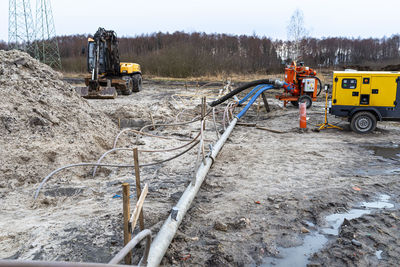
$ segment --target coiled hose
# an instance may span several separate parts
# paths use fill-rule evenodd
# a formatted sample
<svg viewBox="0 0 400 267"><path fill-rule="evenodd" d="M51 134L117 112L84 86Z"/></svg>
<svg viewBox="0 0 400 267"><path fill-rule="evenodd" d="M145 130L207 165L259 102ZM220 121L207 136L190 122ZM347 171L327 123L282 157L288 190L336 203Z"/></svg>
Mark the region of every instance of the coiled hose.
<svg viewBox="0 0 400 267"><path fill-rule="evenodd" d="M243 91L248 88L259 85L264 84L268 84L272 85L276 83L273 80L269 79L262 79L260 80L256 80L245 84L235 89L229 93L222 97L210 103L209 105L212 107L216 106L224 102L230 98Z"/></svg>

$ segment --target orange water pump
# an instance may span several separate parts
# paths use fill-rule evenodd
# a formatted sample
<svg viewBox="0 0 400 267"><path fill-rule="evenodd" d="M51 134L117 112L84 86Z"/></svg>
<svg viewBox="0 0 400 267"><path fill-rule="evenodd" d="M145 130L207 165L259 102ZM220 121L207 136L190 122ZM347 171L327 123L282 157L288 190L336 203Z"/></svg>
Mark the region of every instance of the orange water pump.
<svg viewBox="0 0 400 267"><path fill-rule="evenodd" d="M293 62L285 68L285 82L283 85L284 93L280 95L276 95L277 99L284 101L284 107L290 101L294 106L298 106L299 102L305 102L307 107L307 108L311 107L313 101L316 101L317 96L320 94L322 87L321 81L316 75L316 71L309 67L304 66L304 62L300 62L297 67L296 62Z"/></svg>

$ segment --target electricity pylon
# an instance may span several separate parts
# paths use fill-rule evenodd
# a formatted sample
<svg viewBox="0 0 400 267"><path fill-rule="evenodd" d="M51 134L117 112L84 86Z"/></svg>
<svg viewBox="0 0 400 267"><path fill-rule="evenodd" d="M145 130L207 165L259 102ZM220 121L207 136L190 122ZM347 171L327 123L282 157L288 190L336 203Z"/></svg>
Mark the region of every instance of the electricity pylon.
<svg viewBox="0 0 400 267"><path fill-rule="evenodd" d="M30 0L9 0L9 13L8 36L8 46L12 49L17 49L25 51L29 53L33 56L35 51L33 41L34 43L35 36L33 18L30 4Z"/></svg>
<svg viewBox="0 0 400 267"><path fill-rule="evenodd" d="M42 62L54 68L61 69L61 62L58 44L56 36L55 27L50 0L36 0L36 23L35 28L37 48L35 56L38 59Z"/></svg>

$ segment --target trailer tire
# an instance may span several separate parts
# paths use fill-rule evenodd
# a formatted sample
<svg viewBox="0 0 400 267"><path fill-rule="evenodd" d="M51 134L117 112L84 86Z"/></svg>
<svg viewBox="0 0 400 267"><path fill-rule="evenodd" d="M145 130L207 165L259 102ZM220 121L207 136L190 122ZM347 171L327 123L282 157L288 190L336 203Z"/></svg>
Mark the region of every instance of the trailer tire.
<svg viewBox="0 0 400 267"><path fill-rule="evenodd" d="M135 74L132 76L133 84L133 92L140 92L142 89L142 78L141 74Z"/></svg>
<svg viewBox="0 0 400 267"><path fill-rule="evenodd" d="M299 103L298 101L291 101L291 104L296 107L298 107Z"/></svg>
<svg viewBox="0 0 400 267"><path fill-rule="evenodd" d="M303 95L299 97L298 102L299 103L306 103L306 107L307 109L311 107L312 105L312 98L310 96L306 95Z"/></svg>
<svg viewBox="0 0 400 267"><path fill-rule="evenodd" d="M351 130L357 133L361 134L365 134L374 131L376 127L377 121L375 115L370 112L364 111L360 111L362 112L358 112L352 116L351 120L350 125Z"/></svg>

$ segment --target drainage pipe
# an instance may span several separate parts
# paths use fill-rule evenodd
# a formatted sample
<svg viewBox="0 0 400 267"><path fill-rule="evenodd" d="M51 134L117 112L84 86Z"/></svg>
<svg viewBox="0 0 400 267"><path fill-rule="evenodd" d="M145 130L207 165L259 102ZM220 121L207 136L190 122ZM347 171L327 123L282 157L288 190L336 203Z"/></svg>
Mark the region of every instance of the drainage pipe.
<svg viewBox="0 0 400 267"><path fill-rule="evenodd" d="M108 264L98 263L89 263L73 262L47 261L42 261L22 260L0 260L0 267L123 267L127 265ZM133 265L129 266L133 267Z"/></svg>
<svg viewBox="0 0 400 267"><path fill-rule="evenodd" d="M221 137L213 147L210 153L205 160L205 164L202 162L196 173L196 176L188 186L176 205L172 209L171 213L161 228L151 245L148 260L148 267L154 267L159 265L170 244L174 237L176 232L192 202L199 190L208 172L216 157L231 133L236 124L239 119L234 118L226 130Z"/></svg>

